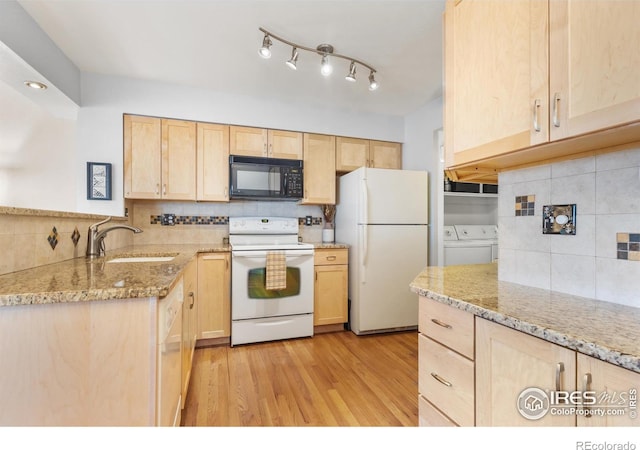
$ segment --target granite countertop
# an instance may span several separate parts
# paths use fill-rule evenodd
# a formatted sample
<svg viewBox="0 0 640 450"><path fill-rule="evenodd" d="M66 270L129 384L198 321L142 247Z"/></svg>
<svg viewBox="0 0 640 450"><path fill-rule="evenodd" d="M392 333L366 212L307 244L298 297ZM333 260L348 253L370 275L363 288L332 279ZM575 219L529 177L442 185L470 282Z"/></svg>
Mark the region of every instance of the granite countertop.
<svg viewBox="0 0 640 450"><path fill-rule="evenodd" d="M198 252L229 252L231 247L222 244L209 246L192 244L194 245L146 245L126 247L107 252L105 257L92 260L82 257L11 273L0 276L0 306L11 306L118 299L153 297L164 297L169 293L178 276ZM109 260L123 256L161 256L164 255L175 255L174 259L168 262L118 263L108 263Z"/></svg>
<svg viewBox="0 0 640 450"><path fill-rule="evenodd" d="M428 267L414 279L410 286L413 292L471 313L475 315L611 363L640 373L640 341L638 334L638 327L640 323L640 308L627 306L497 280L497 263L486 264L439 267Z"/></svg>
<svg viewBox="0 0 640 450"><path fill-rule="evenodd" d="M331 243L315 242L311 242L311 244L313 244L315 249L348 249L349 245L348 244L338 243Z"/></svg>

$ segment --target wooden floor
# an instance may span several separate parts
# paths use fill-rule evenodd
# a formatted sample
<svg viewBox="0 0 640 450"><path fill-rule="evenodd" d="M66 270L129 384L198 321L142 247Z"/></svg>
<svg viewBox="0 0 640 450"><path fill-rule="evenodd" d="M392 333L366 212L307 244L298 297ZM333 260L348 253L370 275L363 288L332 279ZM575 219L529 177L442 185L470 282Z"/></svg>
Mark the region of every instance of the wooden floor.
<svg viewBox="0 0 640 450"><path fill-rule="evenodd" d="M332 333L318 334L313 337L229 347L223 346L196 349L190 386L182 418L182 426L418 426L418 344L416 331L365 336L357 336L348 330Z"/></svg>

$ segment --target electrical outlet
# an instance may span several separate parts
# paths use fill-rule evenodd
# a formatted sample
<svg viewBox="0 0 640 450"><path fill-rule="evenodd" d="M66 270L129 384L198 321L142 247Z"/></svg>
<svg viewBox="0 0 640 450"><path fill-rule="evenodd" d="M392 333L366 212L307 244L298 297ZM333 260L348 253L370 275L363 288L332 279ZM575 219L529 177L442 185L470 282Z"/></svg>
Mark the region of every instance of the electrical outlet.
<svg viewBox="0 0 640 450"><path fill-rule="evenodd" d="M162 221L162 225L165 226L172 226L176 225L176 215L171 213L167 214L163 214Z"/></svg>
<svg viewBox="0 0 640 450"><path fill-rule="evenodd" d="M305 225L307 226L311 226L312 224L312 216L306 216L305 219Z"/></svg>

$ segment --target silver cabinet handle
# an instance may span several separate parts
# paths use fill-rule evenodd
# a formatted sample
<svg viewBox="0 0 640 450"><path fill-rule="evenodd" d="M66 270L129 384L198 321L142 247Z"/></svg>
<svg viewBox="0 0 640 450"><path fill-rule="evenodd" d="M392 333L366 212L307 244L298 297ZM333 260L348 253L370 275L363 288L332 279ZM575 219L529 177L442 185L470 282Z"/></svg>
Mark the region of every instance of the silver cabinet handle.
<svg viewBox="0 0 640 450"><path fill-rule="evenodd" d="M225 186L224 191L224 198L227 199L228 197L228 186Z"/></svg>
<svg viewBox="0 0 640 450"><path fill-rule="evenodd" d="M158 195L159 197L160 193L160 185L158 182L156 185L156 195Z"/></svg>
<svg viewBox="0 0 640 450"><path fill-rule="evenodd" d="M591 373L585 373L583 377L583 392L590 390L592 379ZM588 406L583 404L583 408L585 412L585 417L591 417L591 408Z"/></svg>
<svg viewBox="0 0 640 450"><path fill-rule="evenodd" d="M552 119L554 127L560 127L559 114L559 108L558 106L560 101L560 97L559 93L555 93L554 95L553 106L553 119Z"/></svg>
<svg viewBox="0 0 640 450"><path fill-rule="evenodd" d="M166 184L167 183L163 184L163 195L166 195Z"/></svg>
<svg viewBox="0 0 640 450"><path fill-rule="evenodd" d="M433 318L430 320L437 325L443 327L443 328L452 329L452 326L443 322L440 321L440 320Z"/></svg>
<svg viewBox="0 0 640 450"><path fill-rule="evenodd" d="M535 99L533 109L533 127L536 132L540 132L541 128L539 122L539 111L541 104L540 100L539 99Z"/></svg>
<svg viewBox="0 0 640 450"><path fill-rule="evenodd" d="M562 382L561 384L562 379L561 379L564 372L564 365L562 362L558 362L556 366L555 381L555 390L557 391L561 391L562 389Z"/></svg>
<svg viewBox="0 0 640 450"><path fill-rule="evenodd" d="M444 385L448 387L451 387L452 385L450 382L441 377L437 374L433 372L430 375L439 382Z"/></svg>

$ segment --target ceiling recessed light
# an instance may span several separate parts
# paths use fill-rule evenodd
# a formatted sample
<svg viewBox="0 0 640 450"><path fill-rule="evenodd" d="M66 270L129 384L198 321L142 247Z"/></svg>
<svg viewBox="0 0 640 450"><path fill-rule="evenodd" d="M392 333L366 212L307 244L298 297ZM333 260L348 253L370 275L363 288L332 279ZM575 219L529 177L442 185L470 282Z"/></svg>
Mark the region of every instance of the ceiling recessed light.
<svg viewBox="0 0 640 450"><path fill-rule="evenodd" d="M24 81L24 84L29 87L33 89L39 90L43 90L47 89L47 85L43 83L35 81L31 81L27 80L28 81Z"/></svg>

